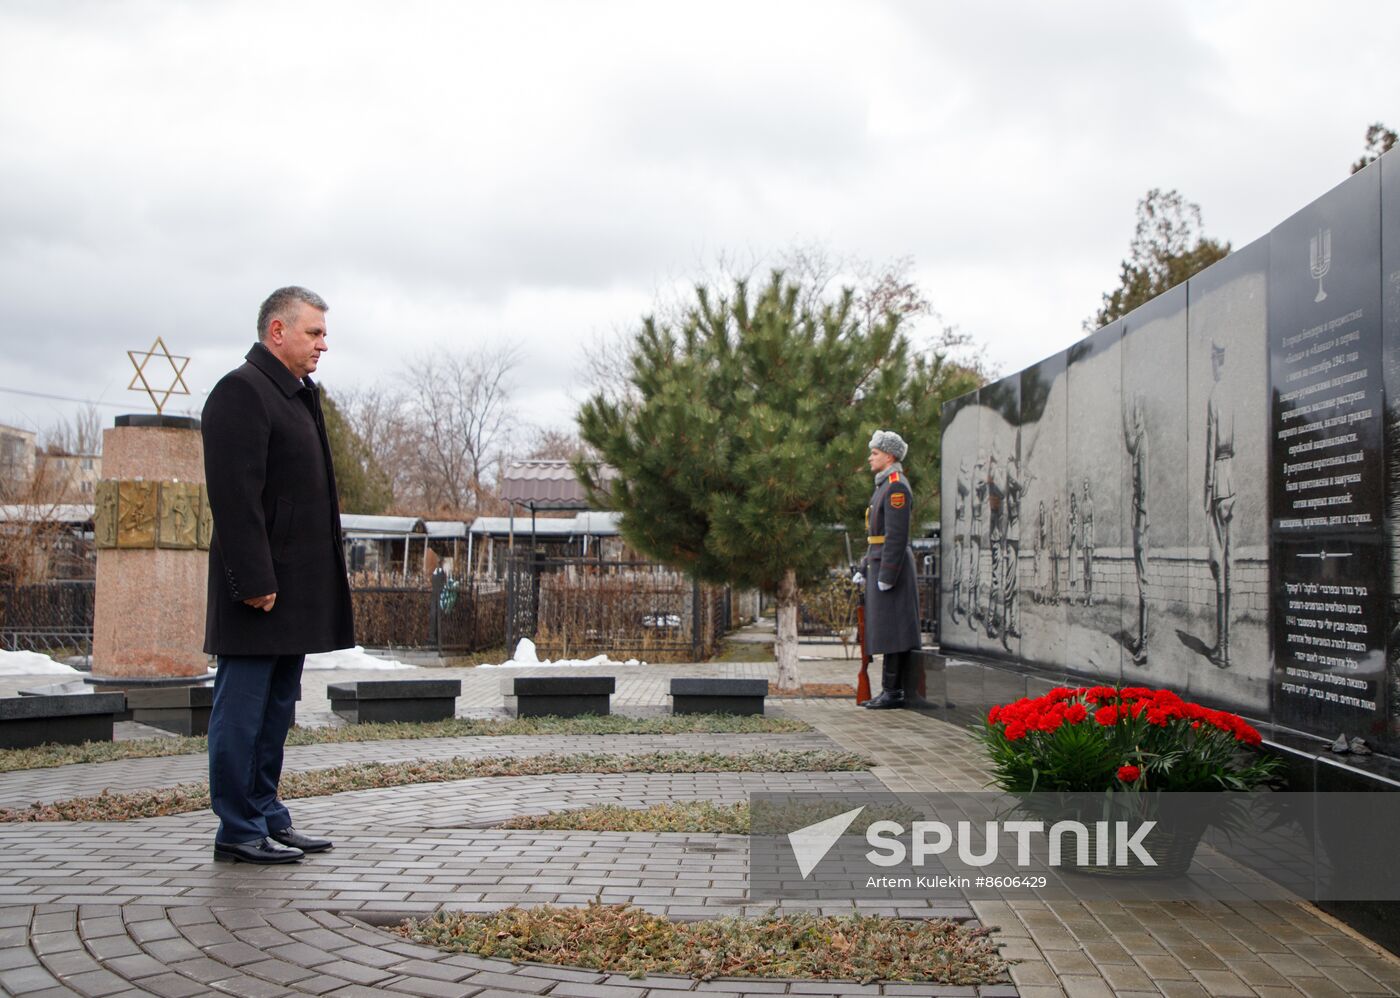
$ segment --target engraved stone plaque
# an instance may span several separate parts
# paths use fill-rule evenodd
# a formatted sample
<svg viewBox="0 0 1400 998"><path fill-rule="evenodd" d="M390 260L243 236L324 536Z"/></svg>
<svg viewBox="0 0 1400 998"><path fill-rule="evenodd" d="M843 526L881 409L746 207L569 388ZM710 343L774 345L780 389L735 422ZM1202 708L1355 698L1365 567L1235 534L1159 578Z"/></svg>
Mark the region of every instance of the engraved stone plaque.
<svg viewBox="0 0 1400 998"><path fill-rule="evenodd" d="M159 486L159 515L156 545L161 548L191 549L196 548L200 499L200 489L197 483L163 482Z"/></svg>
<svg viewBox="0 0 1400 998"><path fill-rule="evenodd" d="M97 548L108 549L117 547L118 529L118 495L119 483L114 480L100 480L95 487L94 532L94 541Z"/></svg>
<svg viewBox="0 0 1400 998"><path fill-rule="evenodd" d="M151 548L155 546L157 503L157 483L146 481L121 481L119 490L117 544L118 548Z"/></svg>

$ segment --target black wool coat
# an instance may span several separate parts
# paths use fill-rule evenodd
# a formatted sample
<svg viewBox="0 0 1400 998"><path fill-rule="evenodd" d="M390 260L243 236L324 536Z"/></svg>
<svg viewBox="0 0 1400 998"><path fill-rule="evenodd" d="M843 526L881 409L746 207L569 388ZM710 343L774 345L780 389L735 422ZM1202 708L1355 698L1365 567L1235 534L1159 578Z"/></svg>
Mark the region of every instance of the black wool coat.
<svg viewBox="0 0 1400 998"><path fill-rule="evenodd" d="M202 414L205 472L214 528L210 548L205 652L220 655L288 655L323 652L354 645L351 602L339 518L338 497L318 388L307 377L304 384L259 342L247 353L245 364L226 375L210 393ZM278 596L271 612L252 608L241 601L275 592Z"/></svg>
<svg viewBox="0 0 1400 998"><path fill-rule="evenodd" d="M912 491L902 472L894 472L874 490L866 516L870 545L864 560L866 624L866 651L870 654L896 653L921 648L920 617L915 564L909 540L913 501ZM879 586L880 581L893 588L882 591Z"/></svg>

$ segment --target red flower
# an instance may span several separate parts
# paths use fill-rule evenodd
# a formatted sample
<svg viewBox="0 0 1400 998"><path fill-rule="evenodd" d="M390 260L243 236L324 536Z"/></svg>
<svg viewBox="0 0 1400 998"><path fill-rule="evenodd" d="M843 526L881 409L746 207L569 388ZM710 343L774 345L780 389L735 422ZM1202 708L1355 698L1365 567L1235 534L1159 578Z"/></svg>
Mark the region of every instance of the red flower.
<svg viewBox="0 0 1400 998"><path fill-rule="evenodd" d="M1140 767L1133 765L1124 765L1118 768L1117 773L1118 779L1124 783L1132 783L1138 780L1141 775Z"/></svg>
<svg viewBox="0 0 1400 998"><path fill-rule="evenodd" d="M1066 709L1065 716L1066 720L1072 724L1077 724L1085 720L1087 716L1087 708L1081 703L1074 703Z"/></svg>
<svg viewBox="0 0 1400 998"><path fill-rule="evenodd" d="M1005 731L1006 738L1010 741L1015 741L1021 739L1026 733L1026 729L1025 725L1018 722L1012 722L1007 725Z"/></svg>
<svg viewBox="0 0 1400 998"><path fill-rule="evenodd" d="M1063 712L1057 711L1051 711L1040 714L1035 723L1037 728L1042 731L1051 732L1061 726L1064 720L1064 716Z"/></svg>
<svg viewBox="0 0 1400 998"><path fill-rule="evenodd" d="M1100 707L1096 712L1095 719L1099 724L1106 726L1111 726L1117 723L1118 717L1118 709L1112 706Z"/></svg>

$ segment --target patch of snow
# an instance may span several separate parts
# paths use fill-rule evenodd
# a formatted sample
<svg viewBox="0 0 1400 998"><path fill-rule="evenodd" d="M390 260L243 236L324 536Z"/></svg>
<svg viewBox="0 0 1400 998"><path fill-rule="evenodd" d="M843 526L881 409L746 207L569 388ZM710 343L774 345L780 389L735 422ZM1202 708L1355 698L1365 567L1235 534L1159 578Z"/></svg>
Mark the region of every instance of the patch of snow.
<svg viewBox="0 0 1400 998"><path fill-rule="evenodd" d="M539 659L536 647L533 641L524 637L518 644L513 658L505 662L495 664L483 663L476 668L509 668L539 666L637 666L647 664L634 658L623 662L612 660L604 653L586 660L572 659L552 661Z"/></svg>
<svg viewBox="0 0 1400 998"><path fill-rule="evenodd" d="M71 677L79 675L78 670L42 654L28 651L12 651L0 650L0 676L62 675Z"/></svg>
<svg viewBox="0 0 1400 998"><path fill-rule="evenodd" d="M316 654L309 654L305 657L304 670L387 670L410 669L414 666L396 660L383 658L367 653L361 645L354 648Z"/></svg>

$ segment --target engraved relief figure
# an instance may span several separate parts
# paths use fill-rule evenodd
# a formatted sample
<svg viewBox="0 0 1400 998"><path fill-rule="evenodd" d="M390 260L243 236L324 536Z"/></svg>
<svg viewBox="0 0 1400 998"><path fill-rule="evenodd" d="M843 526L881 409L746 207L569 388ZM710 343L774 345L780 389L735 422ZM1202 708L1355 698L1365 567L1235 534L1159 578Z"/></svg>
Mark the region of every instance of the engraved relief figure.
<svg viewBox="0 0 1400 998"><path fill-rule="evenodd" d="M1050 556L1051 562L1050 591L1049 598L1052 603L1057 603L1059 599L1059 587L1062 535L1062 523L1059 500L1057 495L1053 500L1049 534L1050 538Z"/></svg>
<svg viewBox="0 0 1400 998"><path fill-rule="evenodd" d="M979 620L983 619L978 594L980 570L983 512L986 496L986 477L984 471L985 463L979 459L974 467L972 484L971 503L969 566L969 578L968 591L972 604L971 619Z"/></svg>
<svg viewBox="0 0 1400 998"><path fill-rule="evenodd" d="M159 523L157 543L162 548L193 549L197 544L198 486L180 482L162 482L159 491Z"/></svg>
<svg viewBox="0 0 1400 998"><path fill-rule="evenodd" d="M1143 400L1140 394L1133 399L1131 415L1125 410L1123 414L1125 444L1132 462L1131 481L1131 516L1134 563L1138 593L1138 635L1129 645L1133 662L1139 666L1147 663L1148 610L1146 597L1148 584L1149 533L1148 498L1149 451Z"/></svg>
<svg viewBox="0 0 1400 998"><path fill-rule="evenodd" d="M1020 637L1019 624L1018 564L1019 560L1021 506L1024 488L1019 469L1019 464L1014 454L1008 459L1005 477L1005 494L1004 499L1006 526L1004 545L1003 628L1003 644L1009 648L1008 638Z"/></svg>
<svg viewBox="0 0 1400 998"><path fill-rule="evenodd" d="M1208 401L1206 421L1206 465L1204 491L1205 509L1209 517L1209 562L1216 593L1216 644L1208 652L1209 661L1223 669L1229 667L1230 587L1231 554L1230 547L1230 530L1236 493L1233 472L1235 417L1230 395L1222 385L1226 351L1219 344L1212 344L1212 369L1214 381Z"/></svg>
<svg viewBox="0 0 1400 998"><path fill-rule="evenodd" d="M954 538L953 597L952 619L956 622L965 609L963 602L963 582L964 548L967 542L967 532L966 518L969 496L968 473L965 457L960 463L956 485Z"/></svg>
<svg viewBox="0 0 1400 998"><path fill-rule="evenodd" d="M1035 576L1035 584L1032 598L1035 603L1043 602L1045 598L1045 583L1043 567L1047 542L1047 532L1048 526L1047 513L1044 500L1039 500L1036 527L1036 544L1034 554Z"/></svg>
<svg viewBox="0 0 1400 998"><path fill-rule="evenodd" d="M212 513L209 502L207 486L202 484L199 487L199 500L196 541L196 545L201 551L209 548L212 535L213 524Z"/></svg>
<svg viewBox="0 0 1400 998"><path fill-rule="evenodd" d="M155 545L156 505L156 483L143 481L124 481L120 483L118 509L118 546L122 548L149 548Z"/></svg>
<svg viewBox="0 0 1400 998"><path fill-rule="evenodd" d="M95 486L94 535L94 542L97 548L117 548L118 530L118 482L114 480L100 480Z"/></svg>
<svg viewBox="0 0 1400 998"><path fill-rule="evenodd" d="M1067 598L1071 604L1074 600L1074 592L1078 582L1077 576L1078 556L1076 550L1079 543L1080 527L1080 513L1077 501L1077 496L1071 483L1069 491L1068 518L1068 589Z"/></svg>
<svg viewBox="0 0 1400 998"><path fill-rule="evenodd" d="M1093 602L1093 585L1094 577L1093 568L1095 549L1095 534L1094 511L1089 479L1086 477L1083 482L1083 495L1080 511L1082 529L1081 548L1083 555L1084 604L1089 607Z"/></svg>
<svg viewBox="0 0 1400 998"><path fill-rule="evenodd" d="M996 638L1004 626L1003 581L1006 528L1005 491L1005 478L994 456L989 458L986 486L989 530L988 535L991 560L991 574L988 592L987 611L985 631L989 638Z"/></svg>

